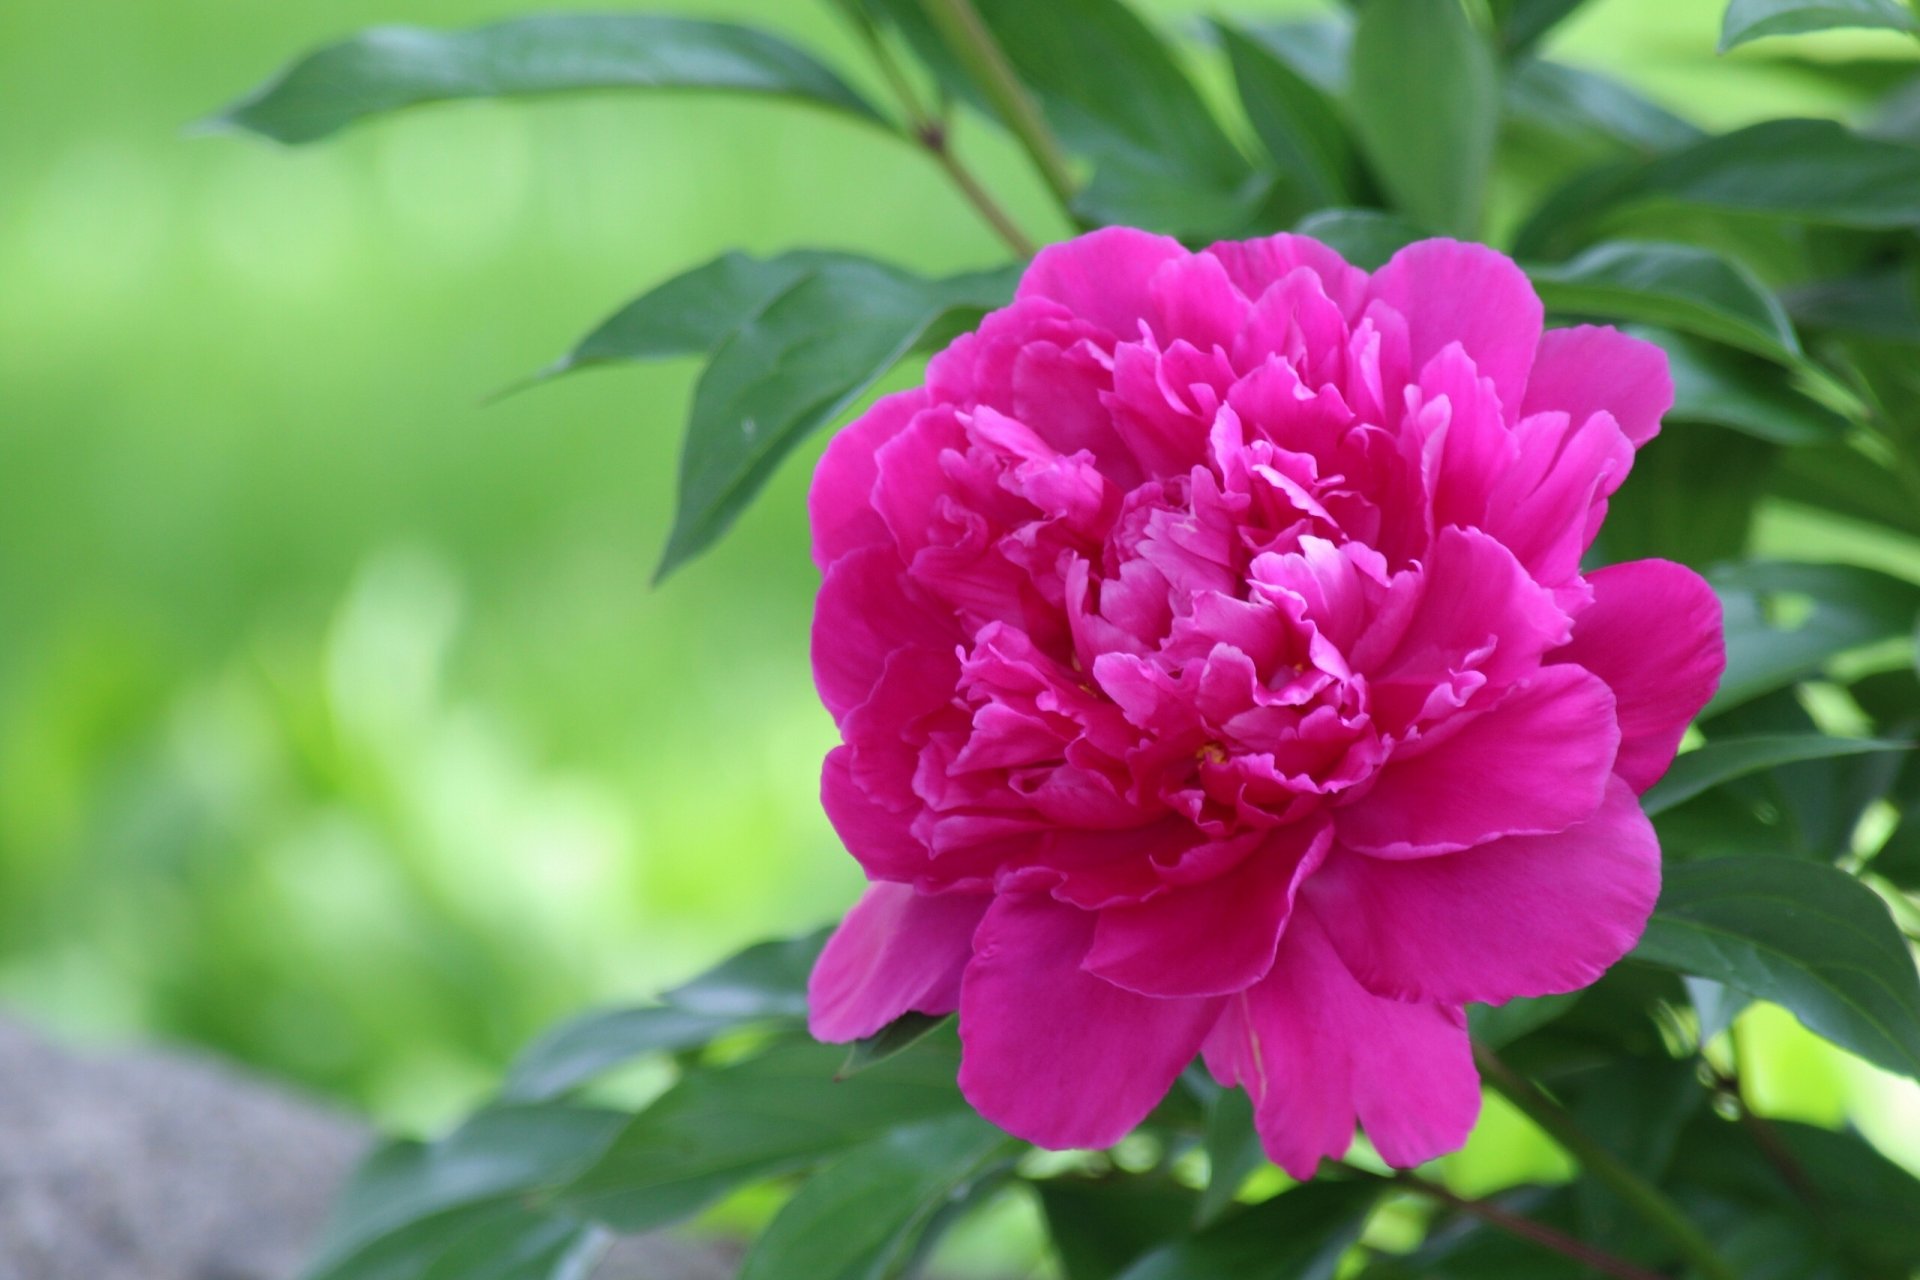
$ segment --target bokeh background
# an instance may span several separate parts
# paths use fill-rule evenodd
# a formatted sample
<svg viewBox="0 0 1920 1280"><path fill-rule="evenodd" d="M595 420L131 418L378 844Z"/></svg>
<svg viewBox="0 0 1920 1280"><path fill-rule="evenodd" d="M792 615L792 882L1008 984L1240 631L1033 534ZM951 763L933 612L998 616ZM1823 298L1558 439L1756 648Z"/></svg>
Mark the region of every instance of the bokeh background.
<svg viewBox="0 0 1920 1280"><path fill-rule="evenodd" d="M794 459L721 548L652 590L693 362L582 374L487 405L488 394L548 362L608 311L670 272L730 248L842 247L939 272L996 263L998 248L925 160L872 131L799 108L670 95L430 108L297 152L188 128L301 50L376 21L458 25L551 5L527 0L3 0L0 4L0 1002L74 1038L161 1038L205 1046L409 1128L430 1128L489 1089L504 1059L542 1026L590 1002L642 996L755 937L816 927L852 900L858 879L816 806L815 781L832 730L807 677L807 621L817 579L806 557L802 495L816 448ZM1595 0L1551 42L1558 57L1619 74L1680 113L1719 126L1782 113L1846 115L1875 83L1786 67L1766 44L1714 58L1721 0ZM1758 1009L1763 1107L1829 1123L1849 1114L1892 1153L1920 1169L1917 1097ZM793 0L679 0L678 11L754 19L796 34L869 79L827 5ZM1016 155L975 124L959 141L1031 229L1062 233ZM1758 536L1776 550L1853 556L1920 576L1911 549L1835 542L1799 512L1770 511ZM1546 1157L1497 1109L1463 1160L1486 1168ZM1795 50L1910 58L1911 42L1842 36L1797 43ZM1224 8L1249 17L1302 9L1250 1ZM1176 22L1192 4L1147 6Z"/></svg>

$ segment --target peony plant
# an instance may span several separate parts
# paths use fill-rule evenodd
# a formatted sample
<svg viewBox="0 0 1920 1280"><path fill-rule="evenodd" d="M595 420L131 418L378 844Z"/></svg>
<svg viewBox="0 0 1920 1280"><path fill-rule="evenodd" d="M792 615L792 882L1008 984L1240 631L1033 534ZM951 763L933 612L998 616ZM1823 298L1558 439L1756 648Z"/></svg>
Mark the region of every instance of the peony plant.
<svg viewBox="0 0 1920 1280"><path fill-rule="evenodd" d="M745 1280L913 1276L951 1228L1013 1198L1037 1205L1064 1280L1455 1276L1903 1280L1920 1270L1920 1179L1859 1134L1782 1118L1755 1099L1744 1011L1765 1001L1877 1068L1920 1079L1920 768L1906 748L1919 721L1920 566L1755 556L1756 528L1788 507L1820 527L1920 538L1920 77L1835 76L1857 100L1854 120L1771 120L1719 135L1539 50L1580 0L1374 0L1303 22L1225 22L1177 42L1115 0L836 0L889 105L795 42L755 26L644 14L539 15L457 33L383 27L309 54L218 119L289 144L311 142L366 117L433 100L680 86L787 98L865 122L937 162L1011 261L935 280L843 250L721 257L656 286L594 330L552 370L681 354L702 356L663 574L712 544L796 443L842 418L903 358L929 356L915 385L874 400L828 443L811 487L817 689L842 738L823 764L823 808L872 884L834 930L755 947L649 1004L583 1015L528 1048L491 1103L441 1139L384 1146L350 1187L309 1274L316 1280L583 1277L612 1236L679 1223L747 1187L787 1193L744 1255ZM1445 1157L1470 1140L1489 1088L1569 1159L1570 1179L1466 1188ZM1841 25L1920 32L1901 0L1733 0L1722 47ZM1071 234L1042 246L953 143L960 121L982 119L1015 141ZM642 1057L671 1062L674 1082L640 1107L602 1081ZM1198 66L1232 85L1230 118L1190 78Z"/></svg>

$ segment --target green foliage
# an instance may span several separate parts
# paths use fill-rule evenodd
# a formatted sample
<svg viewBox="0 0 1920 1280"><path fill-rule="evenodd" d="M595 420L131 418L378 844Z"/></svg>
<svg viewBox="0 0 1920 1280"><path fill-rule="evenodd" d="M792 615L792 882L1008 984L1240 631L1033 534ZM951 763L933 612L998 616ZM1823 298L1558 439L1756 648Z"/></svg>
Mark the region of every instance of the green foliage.
<svg viewBox="0 0 1920 1280"><path fill-rule="evenodd" d="M959 1041L942 1019L912 1016L846 1052L806 1040L804 983L819 937L759 947L648 1005L589 1015L542 1038L511 1068L499 1099L439 1142L390 1144L349 1192L313 1275L331 1280L578 1275L607 1235L679 1223L749 1188L794 1188L746 1258L747 1278L911 1276L958 1220L1011 1196L1037 1201L1066 1280L1164 1280L1192 1276L1573 1276L1580 1244L1609 1251L1615 1269L1880 1280L1911 1272L1919 1183L1854 1137L1758 1115L1741 1077L1744 1011L1754 1000L1785 1007L1818 1037L1893 1072L1920 1078L1920 985L1908 939L1920 886L1920 686L1915 680L1920 516L1920 76L1898 63L1890 93L1782 54L1803 75L1844 86L1855 121L1784 117L1718 133L1609 76L1535 52L1577 6L1567 0L1362 0L1355 13L1302 23L1215 23L1192 48L1118 0L843 0L835 6L894 100L885 108L798 44L753 27L647 15L526 18L462 33L374 31L312 54L223 118L285 142L311 142L360 119L435 100L668 86L802 99L866 121L932 160L1017 259L1037 226L1139 224L1195 240L1298 226L1371 269L1427 231L1486 237L1522 259L1554 323L1625 322L1670 353L1677 405L1613 504L1600 556L1668 555L1707 569L1726 609L1728 669L1693 746L1644 800L1667 852L1664 893L1633 959L1582 994L1470 1011L1490 1078L1581 1164L1563 1191L1510 1182L1482 1203L1414 1178L1390 1182L1347 1166L1295 1187L1266 1172L1245 1096L1190 1079L1115 1153L1041 1159L975 1117L954 1084ZM846 251L808 248L758 258L730 252L654 286L587 335L549 372L681 357L699 360L662 574L711 548L806 437L843 417L896 367L1010 298L1019 263L923 273ZM1914 15L1891 0L1734 2L1721 45L1848 25L1912 32ZM975 117L1029 163L1055 207L1009 211L952 140ZM610 1111L571 1100L638 1060L670 1082L646 1105ZM1865 535L1876 551L1854 563L1762 535L1811 509L1835 546Z"/></svg>

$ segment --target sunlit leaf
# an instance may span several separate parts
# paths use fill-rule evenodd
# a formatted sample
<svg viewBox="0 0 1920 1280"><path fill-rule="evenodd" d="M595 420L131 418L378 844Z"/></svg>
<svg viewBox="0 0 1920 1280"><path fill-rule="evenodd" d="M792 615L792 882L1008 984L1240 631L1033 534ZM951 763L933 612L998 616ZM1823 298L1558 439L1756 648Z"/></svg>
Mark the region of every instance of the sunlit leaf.
<svg viewBox="0 0 1920 1280"><path fill-rule="evenodd" d="M1890 637L1911 635L1920 610L1920 587L1877 571L1851 565L1756 561L1717 569L1710 575L1725 610L1727 664L1720 688L1704 714L1710 716L1816 672L1838 655Z"/></svg>
<svg viewBox="0 0 1920 1280"><path fill-rule="evenodd" d="M1629 331L1664 348L1675 387L1675 402L1665 419L1670 423L1707 423L1735 430L1760 440L1782 445L1831 445L1843 440L1850 428L1846 419L1799 391L1789 373L1778 365L1712 342L1665 329L1634 326Z"/></svg>
<svg viewBox="0 0 1920 1280"><path fill-rule="evenodd" d="M1598 245L1566 263L1531 268L1529 273L1548 309L1562 313L1657 324L1721 342L1782 362L1792 362L1799 354L1799 344L1781 305L1745 267L1709 251L1685 245L1618 240Z"/></svg>
<svg viewBox="0 0 1920 1280"><path fill-rule="evenodd" d="M1872 753L1909 750L1912 744L1902 742L1832 737L1818 734L1771 734L1713 740L1697 749L1679 755L1665 776L1642 796L1642 806L1649 815L1662 813L1721 783L1759 771L1796 762Z"/></svg>
<svg viewBox="0 0 1920 1280"><path fill-rule="evenodd" d="M1787 858L1755 857L1669 864L1658 905L1633 957L1680 972L1710 979L1788 1008L1812 1031L1886 1069L1920 1077L1920 982L1911 953L1880 898L1850 876L1826 864Z"/></svg>
<svg viewBox="0 0 1920 1280"><path fill-rule="evenodd" d="M1719 44L1721 53L1765 36L1793 35L1836 28L1876 28L1920 33L1920 19L1900 0L1731 0L1725 13Z"/></svg>
<svg viewBox="0 0 1920 1280"><path fill-rule="evenodd" d="M431 102L464 99L536 96L592 90L696 88L788 97L881 123L881 115L830 68L781 37L747 26L649 14L558 14L514 19L463 31L439 31L408 27L374 28L305 56L215 120L291 144L321 139L363 118Z"/></svg>

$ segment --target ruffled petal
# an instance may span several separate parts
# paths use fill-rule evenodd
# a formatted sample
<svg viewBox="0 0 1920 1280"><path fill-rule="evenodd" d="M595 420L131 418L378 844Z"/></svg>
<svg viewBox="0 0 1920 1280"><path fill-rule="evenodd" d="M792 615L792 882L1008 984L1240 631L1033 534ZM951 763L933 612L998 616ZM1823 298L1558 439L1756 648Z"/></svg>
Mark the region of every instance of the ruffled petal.
<svg viewBox="0 0 1920 1280"><path fill-rule="evenodd" d="M1666 355L1658 346L1607 327L1580 326L1549 331L1541 337L1522 406L1522 414L1562 411L1577 425L1596 412L1608 412L1635 447L1643 445L1659 432L1662 417L1673 405L1675 392Z"/></svg>
<svg viewBox="0 0 1920 1280"><path fill-rule="evenodd" d="M1038 895L1000 895L988 911L974 938L974 956L963 977L960 1012L963 1057L958 1081L964 1095L982 1115L1018 1137L1052 1149L1107 1147L1120 1140L1154 1108L1196 1053L1222 1008L1221 1000L1152 999L1122 989L1082 969L1094 928L1094 916Z"/></svg>
<svg viewBox="0 0 1920 1280"><path fill-rule="evenodd" d="M1435 238L1402 248L1370 281L1370 298L1382 300L1406 319L1412 368L1418 370L1450 343L1459 342L1482 377L1492 379L1509 422L1518 419L1542 332L1543 308L1524 272L1507 257L1485 246Z"/></svg>
<svg viewBox="0 0 1920 1280"><path fill-rule="evenodd" d="M1046 246L1036 254L1020 281L1015 298L1043 297L1066 305L1076 316L1125 341L1138 337L1139 321L1152 313L1154 306L1150 286L1156 271L1164 263L1190 256L1178 240L1123 227L1109 227L1063 242Z"/></svg>
<svg viewBox="0 0 1920 1280"><path fill-rule="evenodd" d="M1709 585L1693 570L1665 560L1642 560L1606 567L1586 577L1594 593L1593 603L1577 618L1570 643L1551 654L1552 662L1577 664L1603 679L1614 690L1622 742L1614 770L1638 792L1644 792L1667 771L1688 724L1713 696L1726 663L1721 604Z"/></svg>
<svg viewBox="0 0 1920 1280"><path fill-rule="evenodd" d="M837 559L861 548L887 542L888 532L870 500L878 474L876 451L904 429L916 414L928 405L929 396L922 387L891 394L875 402L865 414L835 435L817 466L809 492L808 506L813 538L813 559L823 572Z"/></svg>
<svg viewBox="0 0 1920 1280"><path fill-rule="evenodd" d="M909 1011L941 1016L959 1007L961 975L971 954L971 938L990 900L986 895L923 895L907 885L883 882L871 885L833 933L811 973L808 986L809 1030L819 1040L843 1043L868 1036Z"/></svg>
<svg viewBox="0 0 1920 1280"><path fill-rule="evenodd" d="M1302 891L1350 970L1367 988L1380 996L1451 1004L1504 1001L1576 990L1594 981L1636 944L1659 893L1661 853L1652 827L1627 784L1615 777L1597 815L1557 834L1506 838L1441 858L1392 861L1336 851Z"/></svg>

